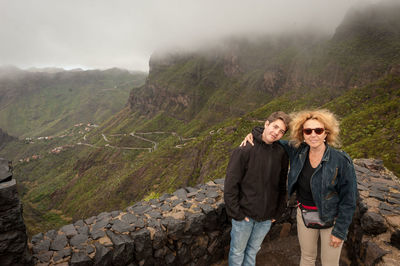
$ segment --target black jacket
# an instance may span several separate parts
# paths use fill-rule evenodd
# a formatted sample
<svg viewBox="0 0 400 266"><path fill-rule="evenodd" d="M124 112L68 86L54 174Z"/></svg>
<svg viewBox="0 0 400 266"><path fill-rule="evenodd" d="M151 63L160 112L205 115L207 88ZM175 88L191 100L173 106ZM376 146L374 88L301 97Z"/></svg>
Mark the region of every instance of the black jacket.
<svg viewBox="0 0 400 266"><path fill-rule="evenodd" d="M232 154L228 165L224 188L224 197L227 214L236 220L243 220L246 216L258 221L262 221L279 218L282 214L286 205L286 182L288 170L288 157L282 146L275 142L272 144L267 144L259 139L254 139L254 146L248 144L244 147L240 147L235 149Z"/></svg>

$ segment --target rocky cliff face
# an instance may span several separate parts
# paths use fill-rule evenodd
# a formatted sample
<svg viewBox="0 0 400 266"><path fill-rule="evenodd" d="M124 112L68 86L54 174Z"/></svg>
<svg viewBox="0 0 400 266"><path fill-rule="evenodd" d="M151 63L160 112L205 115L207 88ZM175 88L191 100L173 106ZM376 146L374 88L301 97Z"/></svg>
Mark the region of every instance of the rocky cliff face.
<svg viewBox="0 0 400 266"><path fill-rule="evenodd" d="M156 83L147 82L146 87L146 92L142 94L133 92L131 92L129 99L129 104L132 109L136 109L139 105L141 114L152 115L150 116L157 114L159 111L167 109L174 110L178 114L184 111L195 99L184 93L175 93L167 88L159 85Z"/></svg>

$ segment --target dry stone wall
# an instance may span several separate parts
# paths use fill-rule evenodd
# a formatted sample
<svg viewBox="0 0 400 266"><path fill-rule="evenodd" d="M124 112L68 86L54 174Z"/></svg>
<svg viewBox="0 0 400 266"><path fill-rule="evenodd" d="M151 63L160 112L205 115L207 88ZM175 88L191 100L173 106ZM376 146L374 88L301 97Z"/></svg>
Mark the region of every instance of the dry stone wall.
<svg viewBox="0 0 400 266"><path fill-rule="evenodd" d="M223 178L194 188L189 187L178 190L171 195L166 194L157 199L139 202L123 211L104 212L96 216L67 225L58 230L51 230L44 234L37 234L32 239L34 261L38 265L127 265L207 265L224 257L224 249L229 243L230 224L227 219L223 199Z"/></svg>

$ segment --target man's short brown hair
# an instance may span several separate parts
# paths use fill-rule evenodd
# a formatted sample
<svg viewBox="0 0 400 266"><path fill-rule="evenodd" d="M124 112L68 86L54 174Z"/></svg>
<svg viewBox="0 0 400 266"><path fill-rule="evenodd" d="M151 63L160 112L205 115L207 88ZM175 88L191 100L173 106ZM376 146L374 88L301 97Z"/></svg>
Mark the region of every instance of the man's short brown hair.
<svg viewBox="0 0 400 266"><path fill-rule="evenodd" d="M271 123L279 119L283 121L286 127L286 132L289 128L289 125L291 121L291 119L289 115L282 111L278 111L273 113L267 118L267 122L268 120L270 124Z"/></svg>

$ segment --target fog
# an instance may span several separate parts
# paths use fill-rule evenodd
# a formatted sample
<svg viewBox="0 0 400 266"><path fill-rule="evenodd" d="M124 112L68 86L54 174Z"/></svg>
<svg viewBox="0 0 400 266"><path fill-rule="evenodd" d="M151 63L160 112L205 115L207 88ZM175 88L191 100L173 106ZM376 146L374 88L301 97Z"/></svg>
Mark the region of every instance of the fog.
<svg viewBox="0 0 400 266"><path fill-rule="evenodd" d="M149 57L154 51L171 47L194 48L233 35L246 35L294 31L307 29L328 34L332 34L350 7L378 2L374 0L263 0L136 0L58 0L0 0L0 65L14 65L21 68L38 67L61 67L69 69L78 67L86 69L119 67L134 70L148 71Z"/></svg>

